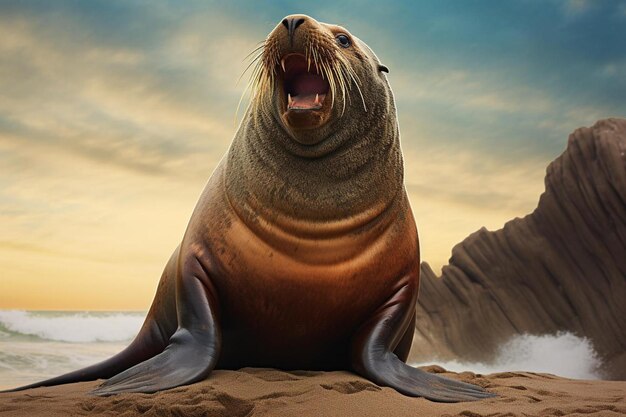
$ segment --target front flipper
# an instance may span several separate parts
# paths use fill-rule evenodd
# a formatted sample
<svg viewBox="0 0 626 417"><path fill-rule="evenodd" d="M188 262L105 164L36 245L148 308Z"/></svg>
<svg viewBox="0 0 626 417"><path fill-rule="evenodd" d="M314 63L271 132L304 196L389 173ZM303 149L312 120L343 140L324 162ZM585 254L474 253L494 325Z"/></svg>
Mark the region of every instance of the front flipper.
<svg viewBox="0 0 626 417"><path fill-rule="evenodd" d="M101 396L107 396L125 392L151 393L197 382L206 378L216 365L221 347L221 334L216 318L217 303L214 289L199 259L195 257L183 264L181 274L177 280L176 293L179 328L171 337L165 351L114 376L95 389L92 393Z"/></svg>
<svg viewBox="0 0 626 417"><path fill-rule="evenodd" d="M377 310L373 316L363 324L353 339L351 357L354 370L361 375L379 385L390 387L405 395L416 397L423 397L430 400L440 402L449 402L472 401L496 396L480 387L431 374L407 365L394 353L415 313L415 305L418 287L416 277L405 280L403 284L382 307Z"/></svg>

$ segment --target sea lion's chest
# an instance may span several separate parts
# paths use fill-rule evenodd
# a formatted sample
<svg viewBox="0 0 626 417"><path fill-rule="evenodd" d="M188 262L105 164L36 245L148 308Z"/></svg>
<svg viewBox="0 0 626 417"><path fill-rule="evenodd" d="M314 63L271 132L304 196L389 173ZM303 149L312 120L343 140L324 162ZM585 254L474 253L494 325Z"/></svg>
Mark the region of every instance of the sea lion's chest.
<svg viewBox="0 0 626 417"><path fill-rule="evenodd" d="M275 321L286 315L291 320L295 317L334 314L336 310L342 310L345 315L349 304L357 315L378 305L389 295L399 276L418 259L417 236L411 213L391 212L356 230L351 230L348 224L337 223L324 233L316 235L306 231L330 227L326 225L286 224L284 218L280 227L260 215L253 224L234 208L220 185L216 184L208 193L206 210L212 214L201 217L208 220L205 237L211 253L213 274L211 278L219 290L221 301L232 312L247 318L272 317Z"/></svg>
<svg viewBox="0 0 626 417"><path fill-rule="evenodd" d="M220 314L227 344L229 337L238 339L238 344L245 344L246 339L271 350L271 343L279 343L281 350L290 345L300 348L301 342L315 340L319 345L348 336L378 307L388 298L403 276L414 270L419 261L416 230L407 201L400 201L383 215L354 230L348 223L310 225L297 221L292 225L284 219L268 219L267 215L250 216L233 207L238 203L229 200L218 178L210 182L201 201L201 216L195 216L205 221L202 239L210 259L209 266L210 277L219 294Z"/></svg>

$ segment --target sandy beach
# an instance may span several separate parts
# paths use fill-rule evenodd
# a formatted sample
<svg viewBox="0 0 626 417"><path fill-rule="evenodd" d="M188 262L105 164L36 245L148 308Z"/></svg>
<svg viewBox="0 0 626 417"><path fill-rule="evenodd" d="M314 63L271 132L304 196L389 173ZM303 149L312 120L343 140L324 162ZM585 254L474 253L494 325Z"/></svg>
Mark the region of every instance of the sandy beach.
<svg viewBox="0 0 626 417"><path fill-rule="evenodd" d="M98 385L98 381L10 393L0 394L0 416L226 416L233 417L242 416L419 416L458 416L469 417L492 416L617 416L626 414L626 381L594 381L565 379L548 374L521 372L510 372L482 375L469 372L450 373L437 366L430 366L423 369L482 386L497 394L497 398L476 402L449 404L435 403L419 398L405 397L388 388L382 388L349 372L318 372L302 371L288 372L271 369L246 368L236 371L215 371L203 382L154 394L124 394L106 398L94 397L88 392Z"/></svg>

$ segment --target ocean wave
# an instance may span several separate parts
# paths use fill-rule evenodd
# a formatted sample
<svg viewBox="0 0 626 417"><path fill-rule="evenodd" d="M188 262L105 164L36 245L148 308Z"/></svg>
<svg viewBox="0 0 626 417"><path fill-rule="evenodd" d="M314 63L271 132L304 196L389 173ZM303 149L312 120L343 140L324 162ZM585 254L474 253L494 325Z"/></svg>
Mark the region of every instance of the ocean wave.
<svg viewBox="0 0 626 417"><path fill-rule="evenodd" d="M137 333L141 326L145 317L145 313L131 313L79 312L39 312L12 310L10 311L0 311L0 329L2 340L23 336L32 336L51 341L74 342L80 343L85 342L122 342L131 340Z"/></svg>
<svg viewBox="0 0 626 417"><path fill-rule="evenodd" d="M420 366L436 363L448 370L456 372L471 371L475 373L487 374L496 372L517 371L548 373L564 377L576 379L602 379L601 367L602 363L592 344L588 339L579 337L569 332L562 332L555 335L522 335L514 337L500 347L493 361L488 363L466 362L456 360L448 361L433 360L432 362L416 364Z"/></svg>
<svg viewBox="0 0 626 417"><path fill-rule="evenodd" d="M0 341L0 390L24 385L56 376L88 366L106 359L123 350L128 342L112 342L74 343L38 340L34 341L4 341Z"/></svg>

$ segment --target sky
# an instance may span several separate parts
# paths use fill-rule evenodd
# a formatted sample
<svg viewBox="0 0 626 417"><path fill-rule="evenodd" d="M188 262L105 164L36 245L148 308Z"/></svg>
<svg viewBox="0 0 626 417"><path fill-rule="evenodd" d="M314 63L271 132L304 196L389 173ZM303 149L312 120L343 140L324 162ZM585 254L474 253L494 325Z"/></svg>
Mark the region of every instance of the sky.
<svg viewBox="0 0 626 417"><path fill-rule="evenodd" d="M340 24L367 43L390 70L388 77L396 98L405 164L405 181L420 234L422 258L437 269L446 264L453 246L481 227L496 231L508 220L528 214L537 206L547 165L565 149L568 135L577 127L589 126L602 117L626 117L626 1L545 0L475 1L272 1L129 1L107 0L38 2L1 0L0 5L0 309L77 310L147 310L166 261L179 242L203 186L228 147L236 129L235 112L246 82L236 83L246 64L245 58L285 15L302 12L324 22Z"/></svg>

